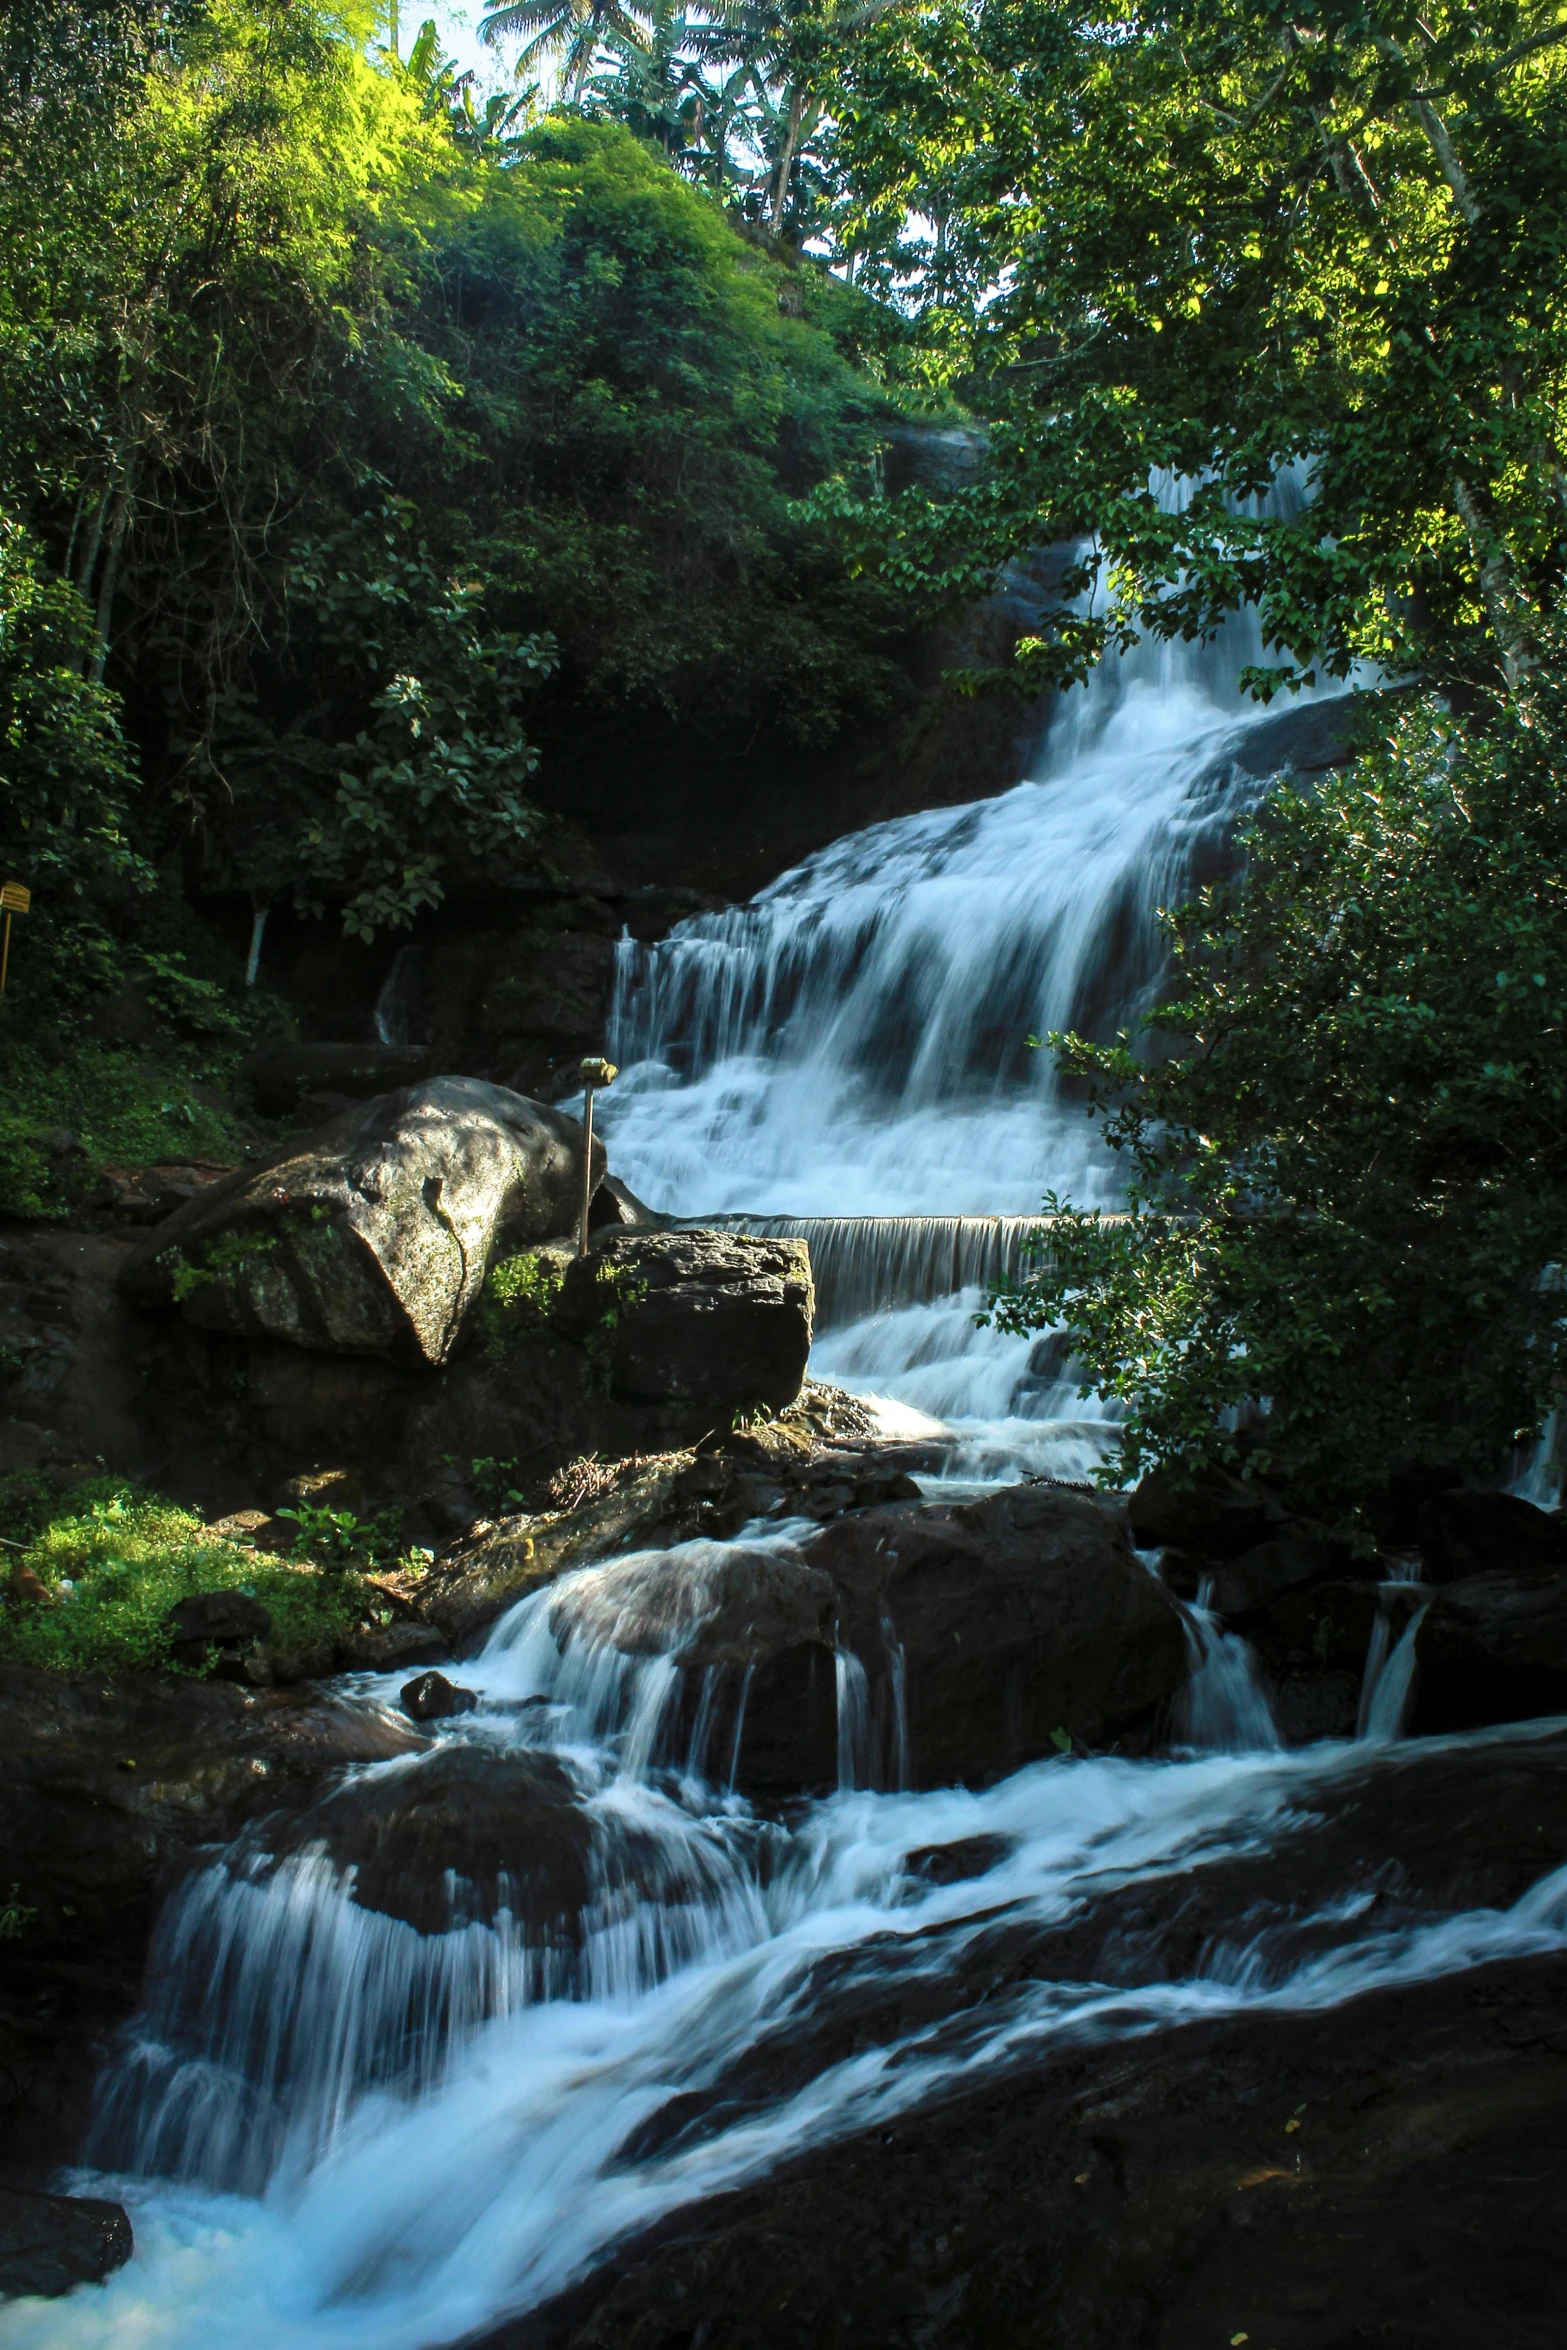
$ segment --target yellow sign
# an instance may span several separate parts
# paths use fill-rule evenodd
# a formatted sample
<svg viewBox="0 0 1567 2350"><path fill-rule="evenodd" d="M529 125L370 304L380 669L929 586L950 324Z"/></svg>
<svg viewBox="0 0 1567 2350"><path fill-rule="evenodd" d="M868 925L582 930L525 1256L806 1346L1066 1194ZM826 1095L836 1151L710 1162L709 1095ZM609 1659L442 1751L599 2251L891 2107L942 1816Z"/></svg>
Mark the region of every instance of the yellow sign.
<svg viewBox="0 0 1567 2350"><path fill-rule="evenodd" d="M0 885L0 911L3 915L3 941L0 945L0 998L3 998L7 978L12 918L14 914L28 912L30 908L30 890L25 886L13 880Z"/></svg>

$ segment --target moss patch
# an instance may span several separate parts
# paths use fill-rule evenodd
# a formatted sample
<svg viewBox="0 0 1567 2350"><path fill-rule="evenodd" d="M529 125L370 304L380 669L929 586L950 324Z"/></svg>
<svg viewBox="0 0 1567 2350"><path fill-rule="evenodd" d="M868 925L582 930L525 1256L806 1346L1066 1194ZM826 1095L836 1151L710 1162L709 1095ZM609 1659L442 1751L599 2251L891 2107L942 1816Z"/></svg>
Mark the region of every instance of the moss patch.
<svg viewBox="0 0 1567 2350"><path fill-rule="evenodd" d="M121 1666L160 1668L169 1664L163 1619L176 1602L193 1593L240 1588L260 1601L272 1615L272 1641L280 1647L305 1648L343 1633L364 1615L368 1596L358 1575L269 1557L209 1534L197 1517L176 1505L113 1480L93 1481L52 1500L32 1490L38 1480L5 1480L15 1490L0 1497L11 1523L34 1521L23 1548L10 1548L10 1597L0 1616L0 1659L61 1670Z"/></svg>
<svg viewBox="0 0 1567 2350"><path fill-rule="evenodd" d="M242 1053L193 1049L153 1060L144 1054L83 1041L63 1059L51 1060L12 1039L0 1046L0 1212L32 1218L63 1219L89 1202L103 1166L141 1166L185 1160L239 1161L248 1133L233 1112L213 1105L210 1092L230 1081Z"/></svg>

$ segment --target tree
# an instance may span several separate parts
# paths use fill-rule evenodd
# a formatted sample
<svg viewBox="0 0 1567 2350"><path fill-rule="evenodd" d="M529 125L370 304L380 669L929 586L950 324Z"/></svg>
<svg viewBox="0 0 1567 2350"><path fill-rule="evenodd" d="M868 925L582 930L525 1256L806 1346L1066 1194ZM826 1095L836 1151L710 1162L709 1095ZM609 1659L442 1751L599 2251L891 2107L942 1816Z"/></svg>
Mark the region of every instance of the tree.
<svg viewBox="0 0 1567 2350"><path fill-rule="evenodd" d="M1179 991L1149 1019L1153 1058L1072 1037L1050 1039L1068 1071L1088 1081L1109 1144L1130 1163L1128 1219L1062 1209L1030 1278L993 1308L1004 1328L1065 1324L1090 1385L1127 1409L1118 1476L1161 1462L1227 1462L1284 1479L1298 1502L1356 1528L1364 1501L1399 1463L1437 1463L1489 1477L1554 1403L1567 1354L1559 1267L1567 1260L1567 844L1567 644L1553 625L1522 695L1499 695L1463 728L1432 698L1409 705L1349 772L1313 793L1276 792L1248 831L1244 873L1169 920Z"/></svg>
<svg viewBox="0 0 1567 2350"><path fill-rule="evenodd" d="M988 478L936 517L913 501L894 524L864 513L867 551L890 547L935 597L967 592L1028 545L1081 535L1086 559L1020 656L1025 681L1067 680L1134 630L1190 637L1244 601L1258 606L1272 660L1252 682L1263 694L1301 676L1346 675L1357 659L1469 679L1526 665L1537 616L1562 581L1567 489L1557 420L1567 382L1567 317L1558 258L1567 221L1567 32L1555 8L1492 0L1416 11L1401 0L1317 0L1304 10L1269 0L1150 0L1111 14L1077 0L942 0L897 8L837 49L832 98L840 248L869 251L923 320L948 375L993 426ZM1304 512L1258 513L1256 496L1293 465L1311 484ZM1177 513L1150 486L1163 470L1199 485ZM921 258L898 223L934 222ZM1080 602L1090 579L1101 589L1093 615Z"/></svg>
<svg viewBox="0 0 1567 2350"><path fill-rule="evenodd" d="M711 81L693 47L704 30L670 0L654 0L645 40L611 29L598 46L599 71L584 83L581 96L586 113L622 123L635 135L657 146L670 162L690 177L725 184L737 109L729 86Z"/></svg>
<svg viewBox="0 0 1567 2350"><path fill-rule="evenodd" d="M601 46L611 41L640 44L652 10L633 0L541 0L506 0L506 4L480 19L480 37L494 45L520 34L524 39L516 60L517 75L558 58L562 62L565 86L571 96L579 95Z"/></svg>

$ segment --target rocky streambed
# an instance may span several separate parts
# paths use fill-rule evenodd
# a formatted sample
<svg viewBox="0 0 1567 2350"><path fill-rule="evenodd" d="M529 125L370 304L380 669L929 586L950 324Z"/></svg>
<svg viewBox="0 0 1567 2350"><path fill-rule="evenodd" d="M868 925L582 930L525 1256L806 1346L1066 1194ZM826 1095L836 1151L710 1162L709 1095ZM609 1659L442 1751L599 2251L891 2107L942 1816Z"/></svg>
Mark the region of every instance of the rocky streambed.
<svg viewBox="0 0 1567 2350"><path fill-rule="evenodd" d="M202 1635L220 1677L0 1668L0 1794L14 1927L0 1942L0 2068L8 2124L0 2218L0 2345L400 2350L717 2350L718 2345L1110 2345L1545 2344L1560 2323L1567 1919L1567 1549L1556 1514L1431 1480L1389 1498L1378 1555L1354 1558L1254 1483L1146 1484L1127 1502L1045 1479L954 1497L928 1444L891 1442L853 1398L805 1386L811 1279L798 1242L620 1224L557 1285L547 1330L485 1324L486 1266L554 1216L574 1183L568 1122L480 1099L433 1192L386 1159L423 1153L420 1103L395 1100L306 1153L149 1235L118 1303L61 1242L51 1296L77 1300L35 1381L36 1409L65 1431L132 1347L116 1445L166 1442L172 1393L208 1432L209 1505L261 1542L282 1473L320 1472L299 1450L313 1396L341 1471L442 1501L426 1564L379 1580L391 1620L313 1662L273 1653L248 1618ZM576 1470L548 1498L486 1514L439 1448L532 1417Z"/></svg>

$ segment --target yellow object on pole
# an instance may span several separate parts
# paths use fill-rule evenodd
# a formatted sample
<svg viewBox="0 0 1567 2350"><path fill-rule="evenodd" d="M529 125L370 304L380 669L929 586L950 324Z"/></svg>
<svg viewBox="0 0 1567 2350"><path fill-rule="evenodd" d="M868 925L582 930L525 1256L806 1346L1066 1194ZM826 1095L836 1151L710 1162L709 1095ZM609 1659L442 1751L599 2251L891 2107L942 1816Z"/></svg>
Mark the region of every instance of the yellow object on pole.
<svg viewBox="0 0 1567 2350"><path fill-rule="evenodd" d="M603 1057L588 1057L581 1062L580 1070L585 1092L583 1186L579 1233L579 1257L588 1254L589 1209L592 1191L591 1163L595 1090L612 1083L618 1072L616 1066Z"/></svg>
<svg viewBox="0 0 1567 2350"><path fill-rule="evenodd" d="M8 972L10 942L13 915L30 911L30 891L25 885L7 880L0 888L0 909L3 913L3 934L0 938L0 999L4 995Z"/></svg>

